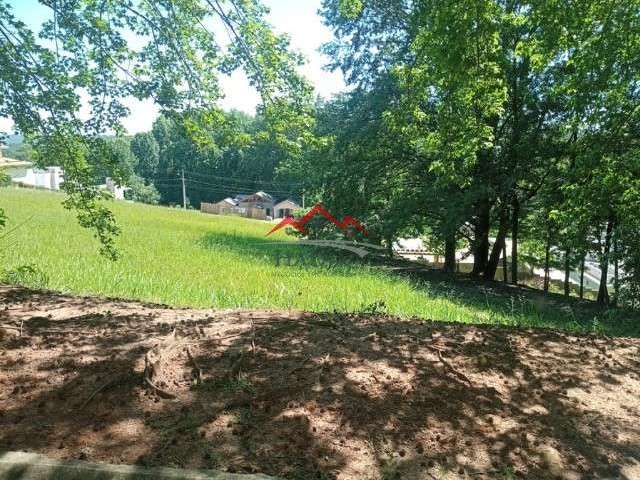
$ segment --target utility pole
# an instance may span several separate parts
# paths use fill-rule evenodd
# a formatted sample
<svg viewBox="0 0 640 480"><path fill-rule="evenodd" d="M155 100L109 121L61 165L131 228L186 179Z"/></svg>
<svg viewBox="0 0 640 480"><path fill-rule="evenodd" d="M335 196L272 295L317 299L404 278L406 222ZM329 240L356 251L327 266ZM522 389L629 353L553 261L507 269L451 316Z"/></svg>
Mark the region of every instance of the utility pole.
<svg viewBox="0 0 640 480"><path fill-rule="evenodd" d="M184 167L181 172L182 190L183 205L183 209L187 210L186 209L186 190L184 172Z"/></svg>
<svg viewBox="0 0 640 480"><path fill-rule="evenodd" d="M305 194L303 190L302 195L302 208L305 209Z"/></svg>

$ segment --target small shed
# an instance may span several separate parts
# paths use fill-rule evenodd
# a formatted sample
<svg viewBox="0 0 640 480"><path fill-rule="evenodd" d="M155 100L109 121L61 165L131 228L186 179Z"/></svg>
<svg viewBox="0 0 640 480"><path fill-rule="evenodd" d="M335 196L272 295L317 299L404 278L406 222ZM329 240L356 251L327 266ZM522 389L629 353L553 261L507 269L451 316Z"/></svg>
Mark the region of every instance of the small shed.
<svg viewBox="0 0 640 480"><path fill-rule="evenodd" d="M201 202L201 212L208 213L224 215L244 215L247 209L239 207L237 199L229 197L215 203L209 203Z"/></svg>

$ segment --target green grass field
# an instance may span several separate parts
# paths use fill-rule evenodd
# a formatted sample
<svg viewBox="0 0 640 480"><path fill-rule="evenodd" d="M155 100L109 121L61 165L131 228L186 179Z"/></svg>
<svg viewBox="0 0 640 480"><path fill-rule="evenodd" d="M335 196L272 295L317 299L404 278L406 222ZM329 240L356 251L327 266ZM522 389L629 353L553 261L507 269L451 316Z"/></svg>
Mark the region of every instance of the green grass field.
<svg viewBox="0 0 640 480"><path fill-rule="evenodd" d="M1 188L0 203L9 217L6 236L0 240L0 258L4 281L74 293L133 299L188 307L301 309L315 311L365 312L374 310L404 316L416 316L446 321L563 328L621 335L640 335L640 322L636 314L616 309L602 310L584 302L570 301L517 289L491 288L465 280L452 281L438 275L409 278L358 261L342 253L291 245L292 240L284 234L264 237L272 225L266 222L122 202L111 203L123 232L117 242L122 258L113 263L98 254L98 246L91 233L77 225L74 214L61 206L62 194L24 189ZM20 266L33 265L36 273Z"/></svg>

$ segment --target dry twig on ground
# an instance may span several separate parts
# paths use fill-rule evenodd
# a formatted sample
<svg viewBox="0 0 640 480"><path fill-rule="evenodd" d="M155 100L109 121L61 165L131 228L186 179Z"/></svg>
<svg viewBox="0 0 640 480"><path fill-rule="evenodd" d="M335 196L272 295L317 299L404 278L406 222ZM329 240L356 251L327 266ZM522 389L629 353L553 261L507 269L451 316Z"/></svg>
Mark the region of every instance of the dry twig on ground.
<svg viewBox="0 0 640 480"><path fill-rule="evenodd" d="M447 369L457 377L465 382L469 384L469 386L473 386L473 382L464 374L456 369L444 358L442 350L435 347L429 346L428 348L436 352L439 360Z"/></svg>
<svg viewBox="0 0 640 480"><path fill-rule="evenodd" d="M108 388L120 380L126 377L126 374L120 374L113 377L96 389L91 394L78 408L79 411L84 409L93 399L97 394Z"/></svg>

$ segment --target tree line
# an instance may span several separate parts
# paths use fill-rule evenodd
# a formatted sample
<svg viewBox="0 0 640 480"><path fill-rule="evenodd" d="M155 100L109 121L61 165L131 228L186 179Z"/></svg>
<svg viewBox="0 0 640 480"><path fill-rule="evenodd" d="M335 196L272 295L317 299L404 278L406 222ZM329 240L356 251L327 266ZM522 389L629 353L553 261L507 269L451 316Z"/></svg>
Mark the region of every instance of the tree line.
<svg viewBox="0 0 640 480"><path fill-rule="evenodd" d="M106 138L126 179L127 198L135 201L168 205L183 205L182 177L184 177L187 205L192 208L200 208L200 202L214 202L240 194L250 194L263 189L279 198L289 197L297 198L301 195L297 185L288 178L285 172L278 172L278 166L289 153L267 133L263 118L237 111L219 112L216 123L200 130L200 138L194 139L183 123L163 114L154 121L151 131L138 133L132 136ZM101 183L109 174L109 170L96 170L96 182Z"/></svg>
<svg viewBox="0 0 640 480"><path fill-rule="evenodd" d="M404 1L325 0L321 12L336 38L324 47L335 69L343 70L352 91L318 106L316 134L329 140L323 149L302 158L298 166L312 191L335 211L358 216L380 240L389 243L401 235L426 233L439 245L445 258L444 270L453 271L457 244L468 244L474 258L472 275L493 280L501 258L509 258L510 282L519 282L523 242L540 252L546 272L544 288L548 289L550 265L560 263L565 272L565 294L569 294L569 271L583 267L588 254L598 257L602 273L597 299L602 303L617 301L638 305L640 294L640 65L640 3L636 1L574 0L570 2L498 0ZM610 298L606 279L611 265L615 270L615 299ZM505 252L506 238L511 240L511 251Z"/></svg>

